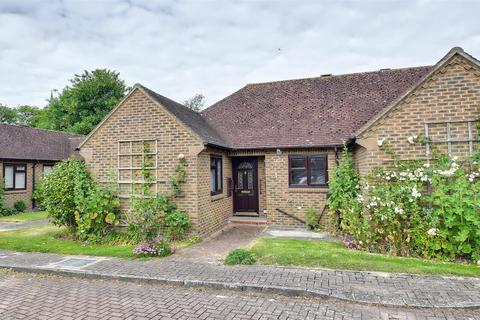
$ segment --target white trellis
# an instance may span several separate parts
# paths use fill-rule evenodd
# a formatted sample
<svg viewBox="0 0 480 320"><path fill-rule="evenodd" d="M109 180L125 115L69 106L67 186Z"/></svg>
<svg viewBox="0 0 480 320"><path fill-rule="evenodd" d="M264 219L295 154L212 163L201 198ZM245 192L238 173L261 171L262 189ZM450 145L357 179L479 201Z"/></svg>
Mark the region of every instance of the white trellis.
<svg viewBox="0 0 480 320"><path fill-rule="evenodd" d="M425 147L425 152L427 164L430 160L431 152L432 145L437 144L447 144L448 155L452 155L452 144L457 143L468 143L469 154L473 156L474 150L474 144L480 141L479 137L474 137L473 132L473 126L480 121L476 119L468 119L466 120L435 121L426 123L425 122L424 127L426 140ZM445 125L446 133L446 139L433 140L429 134L431 126L435 125ZM452 125L456 125L465 124L467 125L467 136L464 138L457 138L453 139L451 133L452 129Z"/></svg>
<svg viewBox="0 0 480 320"><path fill-rule="evenodd" d="M140 170L145 169L155 171L155 179L154 183L155 189L155 193L158 193L158 140L149 138L147 139L118 140L117 165L117 180L120 187L125 184L130 185L130 195L134 194L134 186L137 184L142 184L149 183L142 178L141 180L136 179L134 175L135 170ZM134 156L141 156L141 164L145 163L145 156L155 156L154 166L144 167L134 165ZM149 150L149 152L134 152L133 145L138 143L142 145L145 143L153 143L155 147L154 151ZM122 179L121 171L125 171L129 172L129 180ZM122 158L129 158L129 165L122 164ZM120 147L124 144L128 146L127 152ZM120 191L120 198L129 198L129 196L123 195Z"/></svg>

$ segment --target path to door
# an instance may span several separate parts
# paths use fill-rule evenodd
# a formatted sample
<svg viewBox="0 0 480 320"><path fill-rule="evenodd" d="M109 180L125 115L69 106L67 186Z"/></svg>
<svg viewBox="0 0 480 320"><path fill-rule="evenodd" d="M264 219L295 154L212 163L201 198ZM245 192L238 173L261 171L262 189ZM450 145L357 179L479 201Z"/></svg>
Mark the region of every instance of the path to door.
<svg viewBox="0 0 480 320"><path fill-rule="evenodd" d="M0 222L0 232L10 231L25 228L47 224L49 222L48 218L43 220L39 220L26 222Z"/></svg>
<svg viewBox="0 0 480 320"><path fill-rule="evenodd" d="M196 245L186 248L167 258L164 260L181 261L188 261L208 263L217 263L222 264L224 259L231 250L242 247L248 247L251 242L262 233L266 226L234 225L226 227L211 237Z"/></svg>

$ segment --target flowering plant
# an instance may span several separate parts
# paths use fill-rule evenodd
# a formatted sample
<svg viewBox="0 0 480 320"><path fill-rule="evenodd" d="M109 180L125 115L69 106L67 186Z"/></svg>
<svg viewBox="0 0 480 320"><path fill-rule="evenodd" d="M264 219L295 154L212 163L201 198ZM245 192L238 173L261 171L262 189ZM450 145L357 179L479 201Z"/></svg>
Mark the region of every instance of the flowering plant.
<svg viewBox="0 0 480 320"><path fill-rule="evenodd" d="M152 240L153 241L148 241L140 243L133 248L133 253L140 256L166 256L171 255L172 251L168 243L162 236L159 236Z"/></svg>

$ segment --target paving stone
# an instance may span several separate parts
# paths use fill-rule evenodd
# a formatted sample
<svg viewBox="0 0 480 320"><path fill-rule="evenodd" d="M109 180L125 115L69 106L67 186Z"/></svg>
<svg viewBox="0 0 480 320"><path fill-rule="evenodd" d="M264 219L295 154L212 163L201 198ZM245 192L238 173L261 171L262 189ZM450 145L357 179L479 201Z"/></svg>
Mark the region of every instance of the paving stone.
<svg viewBox="0 0 480 320"><path fill-rule="evenodd" d="M330 270L315 270L261 266L229 266L207 263L197 263L164 259L153 259L145 261L113 258L102 258L98 262L76 270L62 270L69 274L120 279L124 280L176 284L199 287L226 288L248 291L258 291L280 293L288 295L326 296L359 302L403 306L458 308L465 307L480 307L480 278L428 276ZM54 263L68 258L68 256L53 254L29 253L17 253L0 249L0 267L11 268L22 271L33 270L39 271L52 270L56 272L63 269L53 268Z"/></svg>

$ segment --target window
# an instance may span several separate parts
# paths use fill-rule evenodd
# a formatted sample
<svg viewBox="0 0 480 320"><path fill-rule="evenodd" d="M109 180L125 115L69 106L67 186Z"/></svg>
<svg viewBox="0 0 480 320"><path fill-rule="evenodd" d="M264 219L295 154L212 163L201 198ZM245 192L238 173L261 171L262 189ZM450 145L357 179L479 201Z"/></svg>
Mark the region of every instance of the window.
<svg viewBox="0 0 480 320"><path fill-rule="evenodd" d="M4 164L4 170L5 190L22 190L26 189L26 164Z"/></svg>
<svg viewBox="0 0 480 320"><path fill-rule="evenodd" d="M326 186L328 181L327 162L327 155L291 155L289 158L289 183L290 187L313 187Z"/></svg>
<svg viewBox="0 0 480 320"><path fill-rule="evenodd" d="M222 188L222 180L223 176L222 169L222 157L220 156L214 155L216 156L211 156L210 160L210 170L211 174L210 179L211 194L214 195L222 193L223 189Z"/></svg>
<svg viewBox="0 0 480 320"><path fill-rule="evenodd" d="M53 168L53 165L43 165L43 175L45 175L49 173Z"/></svg>

